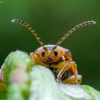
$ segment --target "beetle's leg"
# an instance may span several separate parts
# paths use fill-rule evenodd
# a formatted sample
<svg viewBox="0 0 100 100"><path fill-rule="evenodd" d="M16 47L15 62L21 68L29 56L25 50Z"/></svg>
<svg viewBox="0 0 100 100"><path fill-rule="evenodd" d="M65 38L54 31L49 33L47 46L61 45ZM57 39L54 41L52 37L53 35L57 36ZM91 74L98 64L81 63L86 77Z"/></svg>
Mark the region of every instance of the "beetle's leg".
<svg viewBox="0 0 100 100"><path fill-rule="evenodd" d="M70 69L72 75L69 77L68 76L68 81L66 78L66 82L70 83L71 84L80 84L82 80L82 79L78 77L77 72L77 64L76 66L75 62L66 62L66 63L62 69L60 71L57 76L57 81L59 81L60 83L62 75L67 71ZM74 77L71 77L72 76ZM72 81L72 82L71 83L71 81Z"/></svg>
<svg viewBox="0 0 100 100"><path fill-rule="evenodd" d="M47 68L47 66L44 62L40 60L38 56L34 53L32 53L34 52L30 53L30 56L32 60L33 64L38 65L46 66Z"/></svg>
<svg viewBox="0 0 100 100"><path fill-rule="evenodd" d="M72 66L70 70L71 70L72 75L70 76L74 75L74 81L77 85L78 84L77 79L78 72L77 71L77 64L74 64L74 66Z"/></svg>
<svg viewBox="0 0 100 100"><path fill-rule="evenodd" d="M60 81L62 76L64 73L65 72L70 69L73 65L74 64L76 63L72 62L68 62L70 63L66 62L67 63L63 66L65 67L62 67L62 68L58 74L57 77L57 81ZM76 76L76 75L75 74L75 76Z"/></svg>
<svg viewBox="0 0 100 100"><path fill-rule="evenodd" d="M80 84L82 81L82 76L80 75L78 75L77 66L77 64L73 64L75 65L71 67L70 70L72 74L71 76L70 76L66 79L65 79L67 83L74 84ZM63 82L64 82L64 81L63 80Z"/></svg>
<svg viewBox="0 0 100 100"><path fill-rule="evenodd" d="M66 78L66 79L62 80L63 83L67 83L67 84L80 84L82 82L82 76L81 75L78 75L76 76L76 79L75 79L75 75L70 76L70 77ZM78 82L76 83L76 81ZM77 80L75 81L75 80Z"/></svg>
<svg viewBox="0 0 100 100"><path fill-rule="evenodd" d="M51 66L56 69L56 73L60 73L59 72L62 68L64 65L65 67L66 61L64 61L57 64L58 65L52 64Z"/></svg>

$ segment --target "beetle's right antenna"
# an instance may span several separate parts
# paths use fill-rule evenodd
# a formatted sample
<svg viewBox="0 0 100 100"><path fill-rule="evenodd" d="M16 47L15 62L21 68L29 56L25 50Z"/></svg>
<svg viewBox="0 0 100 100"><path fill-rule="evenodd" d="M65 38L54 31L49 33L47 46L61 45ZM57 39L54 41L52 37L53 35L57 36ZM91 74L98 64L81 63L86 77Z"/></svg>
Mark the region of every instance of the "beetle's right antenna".
<svg viewBox="0 0 100 100"><path fill-rule="evenodd" d="M42 41L39 37L37 33L36 34L35 30L33 30L31 26L23 21L22 21L18 19L13 19L12 22L15 22L25 26L26 27L31 31L39 42L45 51L46 49L46 47L44 47L44 43Z"/></svg>
<svg viewBox="0 0 100 100"><path fill-rule="evenodd" d="M84 26L92 24L96 24L96 22L94 21L88 21L81 23L77 25L69 31L67 31L69 32L65 34L57 43L54 47L53 49L56 49L57 47L58 46L71 34L78 29Z"/></svg>

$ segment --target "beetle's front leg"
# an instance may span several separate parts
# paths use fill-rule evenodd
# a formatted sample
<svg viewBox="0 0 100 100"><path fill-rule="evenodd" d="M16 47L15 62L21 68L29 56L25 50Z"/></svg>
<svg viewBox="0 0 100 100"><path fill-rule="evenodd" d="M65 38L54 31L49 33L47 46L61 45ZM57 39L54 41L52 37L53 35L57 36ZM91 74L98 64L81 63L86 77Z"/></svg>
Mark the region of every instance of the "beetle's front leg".
<svg viewBox="0 0 100 100"><path fill-rule="evenodd" d="M70 70L72 75L69 77L68 76L65 80L61 80L65 83L74 84L80 84L82 81L82 77L81 76L77 74L77 64L76 66L75 62L65 62L67 63L63 66L65 67L62 67L62 68L59 72L57 76L57 81L59 81L60 83L62 75L67 71Z"/></svg>
<svg viewBox="0 0 100 100"><path fill-rule="evenodd" d="M73 67L73 64L75 66L75 63L73 62L66 62L64 66L62 67L57 76L57 81L60 81L63 74L67 71ZM77 70L76 67L74 67L74 73L76 78L76 76L77 72L75 71Z"/></svg>
<svg viewBox="0 0 100 100"><path fill-rule="evenodd" d="M31 54L30 52L30 56L32 60L33 64L38 65L46 66L47 68L47 65L42 61L40 59L36 54L32 52Z"/></svg>

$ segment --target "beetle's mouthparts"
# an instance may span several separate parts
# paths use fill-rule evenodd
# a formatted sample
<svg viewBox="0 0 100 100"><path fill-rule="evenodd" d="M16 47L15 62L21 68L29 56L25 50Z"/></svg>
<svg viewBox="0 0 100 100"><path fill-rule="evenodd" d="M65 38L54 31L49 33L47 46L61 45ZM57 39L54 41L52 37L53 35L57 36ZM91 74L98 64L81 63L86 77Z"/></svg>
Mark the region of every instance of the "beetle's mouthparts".
<svg viewBox="0 0 100 100"><path fill-rule="evenodd" d="M47 58L47 62L50 63L52 62L52 56L48 56Z"/></svg>

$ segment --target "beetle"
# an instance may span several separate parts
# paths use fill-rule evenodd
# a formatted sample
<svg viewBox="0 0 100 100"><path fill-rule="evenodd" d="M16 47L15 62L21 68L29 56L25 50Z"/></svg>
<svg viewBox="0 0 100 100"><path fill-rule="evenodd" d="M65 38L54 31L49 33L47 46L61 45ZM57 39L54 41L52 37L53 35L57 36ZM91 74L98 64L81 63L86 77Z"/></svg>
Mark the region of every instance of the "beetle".
<svg viewBox="0 0 100 100"><path fill-rule="evenodd" d="M41 45L41 47L40 47L33 52L30 53L30 56L34 65L40 65L44 66L48 68L53 72L55 76L57 81L60 82L66 83L69 84L80 84L82 81L82 76L78 74L77 67L76 63L73 61L71 53L69 50L60 46L59 46L65 39L66 38L72 33L76 30L84 26L91 24L96 24L96 22L94 21L88 21L81 23L77 25L65 34L56 44L57 45L44 45L44 44L38 35L32 27L28 24L21 20L17 19L13 19L12 22L15 22L23 25L29 29L34 35L38 41Z"/></svg>

